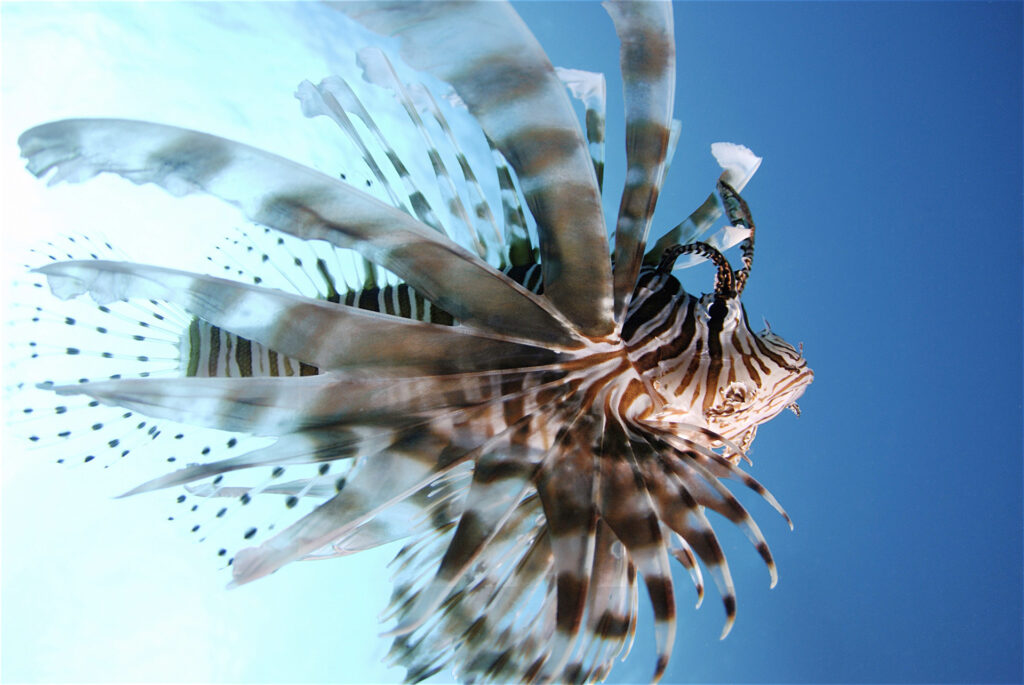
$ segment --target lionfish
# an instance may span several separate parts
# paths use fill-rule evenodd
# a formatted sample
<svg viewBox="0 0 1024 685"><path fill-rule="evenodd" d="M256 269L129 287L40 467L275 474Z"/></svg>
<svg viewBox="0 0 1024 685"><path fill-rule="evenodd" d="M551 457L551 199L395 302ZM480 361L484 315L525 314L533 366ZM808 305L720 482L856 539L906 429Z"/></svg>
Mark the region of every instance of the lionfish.
<svg viewBox="0 0 1024 685"><path fill-rule="evenodd" d="M761 161L745 147L718 142L711 149L724 170L714 191L694 213L647 249L651 219L680 128L672 118L675 71L672 7L665 2L605 2L619 39L626 112L627 174L610 251L601 200L604 153L604 80L597 74L555 68L513 8L499 2L355 3L337 8L373 31L398 38L404 62L451 85L455 105L469 109L490 145L503 206L494 212L429 89L401 83L384 53L370 48L359 55L368 81L391 89L426 143L441 195L463 232L459 244L389 146L386 155L407 196L393 187L363 142L366 134L388 144L350 86L338 77L299 86L304 114L329 117L350 136L391 201L383 202L336 178L251 147L199 132L139 121L104 119L63 120L34 127L18 139L31 173L76 183L106 172L180 195L204 192L234 206L269 235L364 260L364 281L351 288L328 257L297 265L318 287L314 297L253 282L108 259L57 261L38 269L61 300L88 293L111 317L122 300L179 315L177 378L139 373L41 387L146 416L273 439L239 455L193 463L135 488L132 493L185 485L191 498L248 503L256 494L274 498L286 511L310 502L293 523L229 557L235 585L254 581L295 560L339 556L402 539L390 608L393 657L415 682L450 667L461 680L587 682L607 677L614 659L628 649L637 624L638 575L652 603L658 654L654 680L666 670L674 640L675 602L670 557L677 559L703 594L700 560L718 586L727 614L724 637L735 618L735 598L728 566L706 512L717 512L744 530L776 580L775 564L759 527L724 483L731 478L752 489L790 521L775 499L739 466L759 426L794 404L814 377L800 352L769 330L753 332L741 302L753 262L755 225L740 192ZM681 261L711 261L716 271L712 292L696 297L671 274ZM426 119L458 153L461 190L429 137ZM270 475L229 487L225 475ZM738 244L741 266L735 269L722 252ZM582 128L567 88L586 109ZM307 477L287 480L284 472L312 467ZM724 212L728 225L702 241ZM254 543L252 527L235 544Z"/></svg>

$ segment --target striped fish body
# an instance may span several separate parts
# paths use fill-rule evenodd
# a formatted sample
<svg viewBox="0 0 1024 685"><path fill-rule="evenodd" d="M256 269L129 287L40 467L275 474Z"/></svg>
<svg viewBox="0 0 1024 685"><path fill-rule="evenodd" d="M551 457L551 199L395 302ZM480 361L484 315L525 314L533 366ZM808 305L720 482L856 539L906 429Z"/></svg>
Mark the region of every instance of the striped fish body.
<svg viewBox="0 0 1024 685"><path fill-rule="evenodd" d="M656 390L664 405L653 417L659 421L696 421L729 440L748 446L757 427L794 404L814 377L797 350L767 329L758 333L752 330L742 304L736 299L725 301L713 293L699 297L686 293L676 278L646 266L641 273L623 329L623 341L631 361Z"/></svg>
<svg viewBox="0 0 1024 685"><path fill-rule="evenodd" d="M230 203L267 231L370 263L355 288L319 259L302 268L318 295L115 260L56 261L38 270L59 299L89 295L103 306L123 300L150 300L189 312L178 346L180 378L124 378L53 386L54 391L166 420L265 437L271 442L225 458L194 463L138 486L128 494L184 485L196 497L281 500L288 510L311 498L318 504L263 540L247 529L231 561L234 584L249 583L299 559L337 557L401 539L390 607L392 657L415 682L449 667L464 681L590 681L603 679L635 633L640 581L653 605L658 656L653 678L663 676L676 638L672 558L685 567L702 597L704 567L723 597L727 633L735 615L735 596L728 565L706 513L713 510L743 530L775 578L775 564L760 529L725 483L738 480L789 519L773 497L739 466L759 426L796 402L813 378L800 352L770 331L753 332L740 299L752 269L755 226L740 192L761 161L741 145L717 144L711 148L724 170L713 194L648 250L648 229L680 126L672 118L675 63L671 7L660 3L607 3L622 49L627 128L627 176L611 250L602 213L604 81L595 75L554 69L521 19L504 2L344 4L342 11L374 31L397 37L405 61L446 81L479 124L492 155L503 207L492 210L433 95L402 82L382 52L360 52L367 80L393 91L426 146L445 212L436 211L348 83L334 77L299 85L303 113L329 118L353 141L387 201L275 155L196 131L137 121L86 119L43 123L18 139L32 173L75 182L108 172L180 194L205 193ZM671 270L705 260L717 268L713 291L700 297L686 292ZM456 187L431 135L450 140L464 185ZM586 134L582 131L562 82L584 102ZM377 140L394 173L385 172L367 141ZM299 464L316 470L300 480L280 479ZM738 245L741 265L735 269L723 253ZM224 476L265 475L228 486ZM728 226L705 236L723 214Z"/></svg>

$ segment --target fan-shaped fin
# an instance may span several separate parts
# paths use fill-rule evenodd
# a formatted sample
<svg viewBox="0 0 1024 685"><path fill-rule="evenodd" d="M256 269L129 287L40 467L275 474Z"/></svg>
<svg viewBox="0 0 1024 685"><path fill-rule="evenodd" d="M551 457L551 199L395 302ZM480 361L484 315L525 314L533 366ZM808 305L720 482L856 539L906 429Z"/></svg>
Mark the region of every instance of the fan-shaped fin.
<svg viewBox="0 0 1024 685"><path fill-rule="evenodd" d="M108 119L75 119L44 124L23 133L18 140L31 172L39 177L56 168L51 184L62 180L83 181L102 172L116 173L138 184L154 182L177 196L202 191L237 206L252 221L307 239L319 239L356 250L366 258L385 267L462 323L497 333L510 334L550 344L574 347L580 344L568 323L542 298L526 290L461 247L405 214L335 179L272 154L208 134L144 122Z"/></svg>
<svg viewBox="0 0 1024 685"><path fill-rule="evenodd" d="M303 110L307 115L324 114L334 119L360 149L366 159L373 159L371 154L354 128L346 112L356 114L383 149L390 164L401 181L416 218L442 234L449 235L436 213L423 193L412 180L410 172L370 114L345 80L335 75L324 79L315 87L307 81L300 84L297 94L302 102ZM370 167L373 172L389 191L389 197L393 197L393 192L375 161ZM403 204L397 203L401 208L405 210Z"/></svg>
<svg viewBox="0 0 1024 685"><path fill-rule="evenodd" d="M778 579L777 570L768 545L757 524L732 493L715 477L702 466L685 457L671 461L671 468L681 487L686 488L699 504L725 517L740 528L755 547L767 566L770 574L770 585L774 588Z"/></svg>
<svg viewBox="0 0 1024 685"><path fill-rule="evenodd" d="M490 138L487 140L494 162L501 195L504 223L504 237L508 247L507 263L516 266L524 266L535 262L535 251L528 231L526 218L520 201L518 192L506 159Z"/></svg>
<svg viewBox="0 0 1024 685"><path fill-rule="evenodd" d="M698 444L684 440L677 436L665 436L667 442L673 443L678 447L683 444L682 451L695 450L690 455L695 463L699 464L706 469L709 473L718 478L727 478L739 481L758 494L784 518L791 530L793 526L792 519L773 495L759 482L738 466L724 457L705 448L701 450Z"/></svg>
<svg viewBox="0 0 1024 685"><path fill-rule="evenodd" d="M496 243L500 245L503 241L503 236L498 226L490 206L475 174L450 127L447 120L433 96L427 88L421 84L413 84L410 88L410 93L420 105L430 112L435 121L442 130L456 156L466 184L472 189L475 199L473 206L475 215L482 220L489 226L495 237Z"/></svg>
<svg viewBox="0 0 1024 685"><path fill-rule="evenodd" d="M410 92L398 77L389 59L379 48L369 47L361 50L358 55L357 62L363 69L365 78L392 91L423 140L437 183L437 188L451 215L462 225L464 236L482 259L486 259L487 253L463 204L447 167L443 161L437 146L422 120Z"/></svg>
<svg viewBox="0 0 1024 685"><path fill-rule="evenodd" d="M394 206L412 215L412 213L400 199L350 119L345 107L341 104L335 90L350 94L351 90L341 77L328 77L315 86L308 80L300 82L295 95L300 101L303 114L307 117L326 116L333 120L346 135L359 149L364 162L388 196ZM417 218L443 233L441 226L432 226L429 215L419 214ZM412 202L413 209L418 209L417 203ZM374 122L371 129L372 130L377 128Z"/></svg>
<svg viewBox="0 0 1024 685"><path fill-rule="evenodd" d="M568 96L539 44L516 13L506 3L476 3L367 2L339 5L340 9L375 32L399 36L404 61L449 82L515 170L539 229L546 294L558 309L587 336L604 336L612 332L611 301L611 276L601 202L593 167ZM458 42L442 39L458 34Z"/></svg>
<svg viewBox="0 0 1024 685"><path fill-rule="evenodd" d="M645 483L661 522L683 538L708 569L721 595L726 613L726 621L723 629L722 638L729 633L735 619L735 591L726 559L712 527L697 501L680 481L671 477L668 472L645 479Z"/></svg>

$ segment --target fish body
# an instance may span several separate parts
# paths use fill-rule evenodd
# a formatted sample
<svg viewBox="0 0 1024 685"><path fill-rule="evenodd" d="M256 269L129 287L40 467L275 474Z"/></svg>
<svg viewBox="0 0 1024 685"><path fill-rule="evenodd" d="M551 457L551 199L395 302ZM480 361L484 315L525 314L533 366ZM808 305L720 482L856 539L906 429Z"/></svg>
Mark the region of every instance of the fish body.
<svg viewBox="0 0 1024 685"><path fill-rule="evenodd" d="M602 210L604 96L599 75L555 69L529 30L508 4L486 3L356 3L338 8L371 30L397 38L403 60L451 85L450 99L474 116L492 153L502 204L492 207L433 93L399 78L386 54L372 48L358 54L368 82L392 91L427 150L444 211L430 203L348 82L334 77L298 85L303 114L331 119L354 143L384 197L374 197L338 178L265 151L204 133L155 123L114 119L69 119L35 126L18 139L30 172L52 182L81 182L106 172L177 195L206 194L234 206L255 227L238 243L256 255L262 241L309 252L287 267L310 281L310 288L267 288L261 265L228 278L106 258L56 260L38 269L58 299L91 297L106 316L127 300L142 302L168 329L176 357L158 378L147 372L67 383L39 380L59 396L115 407L148 418L256 436L252 448L214 454L139 485L126 494L185 486L187 501L233 502L237 510L269 498L294 515L285 526L245 526L235 549L216 549L232 568L233 585L254 581L298 560L344 556L401 539L390 609L391 656L414 682L450 667L461 680L600 681L632 641L641 581L654 609L658 679L668 665L676 631L672 557L687 570L702 595L702 563L724 599L727 633L736 613L729 567L705 512L717 512L742 529L776 578L774 562L758 526L724 483L735 479L787 516L772 496L739 466L760 425L792 407L814 377L799 351L769 330L752 330L740 299L752 273L755 222L740 193L761 161L742 145L716 144L711 150L724 170L713 192L689 217L648 246L648 234L680 126L672 117L675 66L672 9L668 4L615 2L606 5L620 40L627 127L626 177L611 248ZM711 293L686 293L672 269L706 260L717 270ZM581 128L566 87L586 109ZM737 246L739 269L724 255ZM708 234L722 215L728 226Z"/></svg>

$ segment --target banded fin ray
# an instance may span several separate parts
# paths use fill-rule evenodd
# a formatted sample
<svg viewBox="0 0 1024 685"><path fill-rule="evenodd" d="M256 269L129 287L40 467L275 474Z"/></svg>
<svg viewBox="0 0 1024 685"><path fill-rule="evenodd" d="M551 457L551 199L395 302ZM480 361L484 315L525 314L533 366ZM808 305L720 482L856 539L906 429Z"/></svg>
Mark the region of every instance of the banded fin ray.
<svg viewBox="0 0 1024 685"><path fill-rule="evenodd" d="M654 614L657 657L652 682L660 679L670 659L675 635L675 609L674 586L660 520L649 491L650 487L640 465L655 458L654 449L637 436L633 437L625 426L616 426L622 431L621 444L624 452L619 459L607 458L601 460L601 496L604 520L626 550L644 581Z"/></svg>
<svg viewBox="0 0 1024 685"><path fill-rule="evenodd" d="M125 497L193 482L233 471L263 466L277 466L300 463L314 463L352 457L358 452L371 448L371 441L357 434L338 431L329 432L306 431L279 437L273 444L233 457L216 461L192 464L141 484L118 496ZM293 493L279 487L277 491L288 495ZM263 492L272 491L265 488Z"/></svg>
<svg viewBox="0 0 1024 685"><path fill-rule="evenodd" d="M61 181L80 182L104 172L115 173L137 184L155 183L177 196L203 191L236 206L252 221L306 239L319 239L356 250L367 259L386 268L465 324L497 333L516 335L549 344L579 348L579 338L568 322L541 297L531 293L471 253L407 215L335 179L276 155L208 134L153 123L112 119L70 119L36 126L22 134L18 141L30 172L40 177L55 169L50 185Z"/></svg>
<svg viewBox="0 0 1024 685"><path fill-rule="evenodd" d="M421 625L447 597L484 549L499 532L524 498L532 473L524 466L523 461L509 457L503 451L485 448L483 454L476 462L461 516L434 577L418 594L417 600L390 633L398 635L410 632ZM513 448L516 453L525 457L526 464L530 463L529 448Z"/></svg>
<svg viewBox="0 0 1024 685"><path fill-rule="evenodd" d="M467 461L477 462L486 452L507 443L514 431L507 427L488 441L471 431L458 438L459 422L467 423L487 412L489 406L485 404L462 411L463 416L450 418L454 429L447 431L433 423L423 429L397 431L391 445L362 460L357 474L350 479L343 491L309 515L256 548L243 549L236 558L234 573L235 583L245 583L272 572L291 561L345 537L359 525L398 502L402 501ZM370 492L362 493L357 489L362 482Z"/></svg>
<svg viewBox="0 0 1024 685"><path fill-rule="evenodd" d="M391 166L402 184L415 217L441 234L451 237L422 191L413 183L409 171L378 126L375 120L345 80L335 75L322 79L316 87L307 81L300 84L296 94L302 105L303 113L307 116L325 115L330 117L360 149L368 167L382 185L395 205L405 211L406 207L400 202L373 156L352 124L347 112L351 112L359 118L383 150Z"/></svg>
<svg viewBox="0 0 1024 685"><path fill-rule="evenodd" d="M671 130L675 88L675 48L672 7L668 3L610 1L602 3L612 19L621 44L621 64L626 110L626 136L627 174L615 228L614 275L615 320L622 323L639 273L648 233L665 172Z"/></svg>
<svg viewBox="0 0 1024 685"><path fill-rule="evenodd" d="M192 423L218 429L249 432L259 435L276 435L324 427L409 425L439 419L439 413L462 410L488 412L509 399L547 395L550 402L567 392L563 372L553 369L544 373L492 372L478 375L399 378L370 378L336 372L300 377L212 378L122 379L52 387L59 394L84 394L103 402L141 411L150 416ZM517 381L536 383L525 392L507 391L502 388Z"/></svg>
<svg viewBox="0 0 1024 685"><path fill-rule="evenodd" d="M410 85L410 93L417 103L430 113L434 120L441 129L456 156L466 185L472 190L474 198L473 204L474 214L488 226L498 245L504 242L503 234L497 223L483 190L467 158L440 107L428 89L420 83Z"/></svg>
<svg viewBox="0 0 1024 685"><path fill-rule="evenodd" d="M300 101L303 114L308 117L325 116L333 120L360 151L364 163L384 190L395 207L411 214L417 207L416 202L411 202L414 209L410 211L398 196L367 146L354 126L338 96L351 92L347 84L339 77L328 77L315 86L308 80L301 82L296 91L296 96ZM417 218L440 232L444 231L438 226L433 226L426 215L420 213ZM377 127L371 118L367 127L373 132ZM356 98L354 102L361 108L361 103Z"/></svg>
<svg viewBox="0 0 1024 685"><path fill-rule="evenodd" d="M401 368L407 372L448 373L492 367L542 364L556 361L557 355L544 348L511 340L504 336L458 327L438 325L373 312L358 308L223 279L154 266L99 260L55 262L37 270L48 278L55 294L64 299L88 293L100 304L131 298L160 300L175 303L205 321L321 369L370 368L392 373Z"/></svg>
<svg viewBox="0 0 1024 685"><path fill-rule="evenodd" d="M450 84L515 171L538 228L546 297L586 336L601 337L612 333L612 283L602 206L595 171L569 98L542 48L514 10L505 3L428 3L412 2L378 3L367 2L339 5L339 9L377 33L400 37L402 56L409 65L429 72ZM456 44L443 38L454 35L461 37Z"/></svg>

